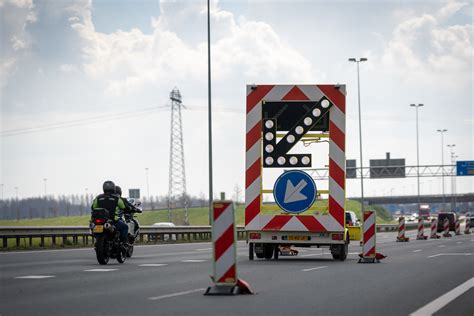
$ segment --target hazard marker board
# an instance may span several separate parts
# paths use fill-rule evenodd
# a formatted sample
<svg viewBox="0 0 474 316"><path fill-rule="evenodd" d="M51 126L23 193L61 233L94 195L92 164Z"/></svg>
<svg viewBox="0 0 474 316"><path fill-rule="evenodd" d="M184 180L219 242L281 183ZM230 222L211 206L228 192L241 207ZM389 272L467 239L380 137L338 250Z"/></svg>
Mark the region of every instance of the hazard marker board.
<svg viewBox="0 0 474 316"><path fill-rule="evenodd" d="M345 220L345 178L346 173L345 144L345 85L247 85L246 143L246 195L245 224L246 230L279 231L329 232L344 232ZM309 151L291 153L294 146L311 132L317 132L324 133L329 139L329 170L328 211L327 215L296 215L292 216L282 215L262 214L263 176L262 169L267 168L311 168L313 164L312 155Z"/></svg>

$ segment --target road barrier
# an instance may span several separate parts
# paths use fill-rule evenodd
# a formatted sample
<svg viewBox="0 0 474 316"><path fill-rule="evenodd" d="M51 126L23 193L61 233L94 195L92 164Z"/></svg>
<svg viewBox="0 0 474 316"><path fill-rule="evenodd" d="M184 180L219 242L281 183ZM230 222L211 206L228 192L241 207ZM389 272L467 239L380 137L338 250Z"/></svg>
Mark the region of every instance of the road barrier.
<svg viewBox="0 0 474 316"><path fill-rule="evenodd" d="M19 247L33 247L35 240L39 240L39 247L45 247L49 245L52 247L70 245L93 245L93 237L88 226L45 226L41 227L21 226L0 226L0 239L2 239L2 246L4 249L8 248L8 241L12 239L15 240L14 246ZM141 226L139 238L140 243L176 242L210 241L212 233L211 226L187 226L165 227ZM247 233L242 226L238 226L236 230L238 240L245 240L247 237Z"/></svg>
<svg viewBox="0 0 474 316"><path fill-rule="evenodd" d="M424 222L423 218L420 217L418 220L418 226L417 231L418 229L417 236L417 240L426 240L427 238L428 237L424 235Z"/></svg>
<svg viewBox="0 0 474 316"><path fill-rule="evenodd" d="M400 217L399 219L398 230L397 242L407 242L409 241L409 237L406 237L405 234L406 227L405 224L405 219L404 217Z"/></svg>
<svg viewBox="0 0 474 316"><path fill-rule="evenodd" d="M444 231L443 236L444 237L452 237L449 231L450 230L449 225L450 227L448 218L445 218L443 224Z"/></svg>
<svg viewBox="0 0 474 316"><path fill-rule="evenodd" d="M465 228L464 232L465 234L469 234L471 233L470 229L471 223L471 219L472 221L470 213L467 213L466 216L465 224Z"/></svg>
<svg viewBox="0 0 474 316"><path fill-rule="evenodd" d="M461 235L460 222L459 220L456 220L455 225L455 235Z"/></svg>
<svg viewBox="0 0 474 316"><path fill-rule="evenodd" d="M217 201L213 203L212 225L213 261L213 274L212 278L214 285L208 288L204 295L223 295L246 294L252 294L247 284L243 281L238 279L237 274L237 251L235 227L235 213L233 201Z"/></svg>
<svg viewBox="0 0 474 316"><path fill-rule="evenodd" d="M376 224L375 226L376 219L376 215L375 211L363 211L363 218L364 219L363 226L363 241L362 252L359 256L360 258L358 262L361 263L378 263L381 259L385 258L385 256L376 252Z"/></svg>
<svg viewBox="0 0 474 316"><path fill-rule="evenodd" d="M433 239L439 239L440 237L437 233L438 220L436 219L432 219L431 224L431 233L430 238Z"/></svg>
<svg viewBox="0 0 474 316"><path fill-rule="evenodd" d="M9 240L14 240L13 246L18 248L22 247L26 248L35 246L44 247L50 246L52 247L68 245L93 245L93 237L88 226L0 226L0 237L3 249L7 249L9 244ZM207 241L211 240L212 231L210 226L186 226L166 227L140 226L139 243L178 242ZM397 231L399 225L395 224L376 224L376 232L386 232ZM245 231L244 226L236 226L237 239L242 240L247 240L247 231ZM417 223L409 223L405 225L407 230L417 228ZM36 239L40 243L34 243Z"/></svg>

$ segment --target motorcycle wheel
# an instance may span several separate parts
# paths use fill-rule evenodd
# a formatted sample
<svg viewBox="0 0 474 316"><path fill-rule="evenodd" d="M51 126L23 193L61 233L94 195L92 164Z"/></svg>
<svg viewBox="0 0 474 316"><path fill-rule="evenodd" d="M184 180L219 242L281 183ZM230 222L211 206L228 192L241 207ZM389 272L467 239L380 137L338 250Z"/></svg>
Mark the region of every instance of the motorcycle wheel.
<svg viewBox="0 0 474 316"><path fill-rule="evenodd" d="M126 256L127 258L131 258L133 254L134 248L133 244L132 246L129 247L126 253Z"/></svg>
<svg viewBox="0 0 474 316"><path fill-rule="evenodd" d="M98 262L102 265L106 265L108 263L109 259L109 255L107 249L106 240L104 235L99 235L96 239L95 249Z"/></svg>
<svg viewBox="0 0 474 316"><path fill-rule="evenodd" d="M117 252L117 256L116 258L119 263L124 263L126 259L127 251L127 249L119 249L118 254Z"/></svg>

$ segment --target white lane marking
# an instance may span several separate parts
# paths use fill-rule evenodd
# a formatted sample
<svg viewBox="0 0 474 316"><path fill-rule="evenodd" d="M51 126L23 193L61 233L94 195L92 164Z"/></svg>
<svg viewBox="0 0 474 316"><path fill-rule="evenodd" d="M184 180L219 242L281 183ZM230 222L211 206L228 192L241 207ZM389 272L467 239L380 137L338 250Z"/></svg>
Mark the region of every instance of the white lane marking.
<svg viewBox="0 0 474 316"><path fill-rule="evenodd" d="M327 266L321 266L317 267L311 268L301 270L302 272L306 272L320 269L327 268Z"/></svg>
<svg viewBox="0 0 474 316"><path fill-rule="evenodd" d="M169 264L157 263L150 263L146 264L141 264L138 266L145 267L157 267L166 266Z"/></svg>
<svg viewBox="0 0 474 316"><path fill-rule="evenodd" d="M431 258L441 256L470 256L474 254L471 253L439 253L441 254L437 254L430 256L426 257L428 258Z"/></svg>
<svg viewBox="0 0 474 316"><path fill-rule="evenodd" d="M211 248L203 248L199 249L195 249L195 251L209 251L213 249Z"/></svg>
<svg viewBox="0 0 474 316"><path fill-rule="evenodd" d="M163 299L168 298L179 296L189 294L206 290L206 288L198 288L200 289L196 289L188 291L181 292L164 295L159 296L155 297L150 297L149 300L159 300Z"/></svg>
<svg viewBox="0 0 474 316"><path fill-rule="evenodd" d="M412 313L410 316L414 316L431 315L435 313L461 295L469 290L474 287L474 278L471 278L462 284L441 296Z"/></svg>
<svg viewBox="0 0 474 316"><path fill-rule="evenodd" d="M28 276L23 276L15 277L15 279L43 279L56 277L53 275L30 275Z"/></svg>
<svg viewBox="0 0 474 316"><path fill-rule="evenodd" d="M420 249L412 251L415 253L423 251Z"/></svg>
<svg viewBox="0 0 474 316"><path fill-rule="evenodd" d="M457 241L457 244L461 244L463 243L459 241L458 243Z"/></svg>
<svg viewBox="0 0 474 316"><path fill-rule="evenodd" d="M180 262L189 263L195 263L206 262L207 260L191 259L187 260L183 260Z"/></svg>
<svg viewBox="0 0 474 316"><path fill-rule="evenodd" d="M107 272L116 271L119 269L102 269L98 268L96 269L92 269L82 270L85 272Z"/></svg>
<svg viewBox="0 0 474 316"><path fill-rule="evenodd" d="M357 255L360 253L356 252L350 252L347 254L352 255Z"/></svg>
<svg viewBox="0 0 474 316"><path fill-rule="evenodd" d="M301 255L298 257L306 257L317 256L324 255L324 253L319 253L315 254L311 254Z"/></svg>
<svg viewBox="0 0 474 316"><path fill-rule="evenodd" d="M442 248L446 246L445 245L441 245L438 247Z"/></svg>

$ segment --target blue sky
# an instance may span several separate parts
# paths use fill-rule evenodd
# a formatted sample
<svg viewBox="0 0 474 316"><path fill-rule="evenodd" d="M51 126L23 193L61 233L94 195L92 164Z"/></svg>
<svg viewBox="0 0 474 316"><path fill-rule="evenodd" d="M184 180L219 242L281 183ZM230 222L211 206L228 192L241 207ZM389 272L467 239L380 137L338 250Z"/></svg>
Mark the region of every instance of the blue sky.
<svg viewBox="0 0 474 316"><path fill-rule="evenodd" d="M202 149L207 147L207 118L204 108L207 103L206 24L205 1L30 1L0 0L1 26L1 148L2 162L0 183L4 184L4 197L13 197L17 186L21 197L43 195L43 178L47 178L48 194L98 192L104 179L113 179L125 188L136 187L145 188L145 167L150 168L150 190L152 194L166 194L168 182L169 131L170 111L161 108L147 114L90 124L5 137L2 132L139 110L153 106L162 107L169 104L169 93L176 85L182 92L184 103L191 108L183 113L188 190L192 195L207 191L207 156ZM249 83L346 83L348 92L347 158L358 158L357 91L355 65L346 62L348 57L369 57L369 62L361 65L364 153L364 166L369 159L383 158L389 150L393 157L406 158L408 164L415 164L415 114L409 103L425 103L420 112L420 164L437 164L441 162L440 136L435 129L446 128L445 144L456 144L455 151L460 160L474 160L473 143L472 53L473 39L472 4L468 1L213 1L212 22L214 132L215 192L225 191L231 196L235 184L244 187L245 85ZM415 179L400 180L369 180L366 185L366 195L407 194L416 192ZM441 192L440 178L422 178L422 193ZM466 178L458 179L458 192L474 192L473 180ZM348 180L348 197L360 194L358 181ZM449 149L444 148L445 161L449 161ZM270 175L269 186L276 175ZM446 180L447 193L451 184Z"/></svg>

